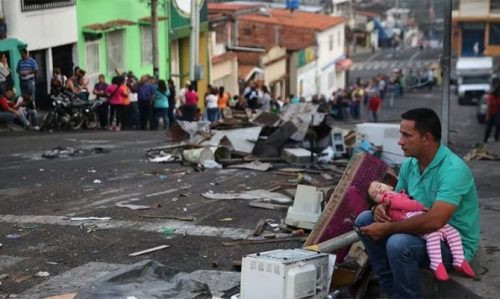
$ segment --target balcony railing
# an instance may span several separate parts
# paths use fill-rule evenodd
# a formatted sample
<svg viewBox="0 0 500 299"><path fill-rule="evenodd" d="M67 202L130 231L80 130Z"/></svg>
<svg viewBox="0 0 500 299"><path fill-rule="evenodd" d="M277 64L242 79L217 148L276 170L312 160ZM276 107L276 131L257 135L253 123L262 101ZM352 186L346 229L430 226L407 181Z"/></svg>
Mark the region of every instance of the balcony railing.
<svg viewBox="0 0 500 299"><path fill-rule="evenodd" d="M40 10L56 8L71 6L75 6L76 0L20 0L21 2L21 11L23 12Z"/></svg>

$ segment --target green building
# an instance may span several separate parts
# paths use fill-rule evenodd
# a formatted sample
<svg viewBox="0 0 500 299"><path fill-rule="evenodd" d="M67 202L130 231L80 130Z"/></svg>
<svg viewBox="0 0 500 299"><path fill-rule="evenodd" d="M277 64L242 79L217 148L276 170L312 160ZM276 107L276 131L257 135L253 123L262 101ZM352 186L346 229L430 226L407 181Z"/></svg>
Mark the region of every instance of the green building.
<svg viewBox="0 0 500 299"><path fill-rule="evenodd" d="M100 73L104 74L108 82L115 73L115 68L121 72L132 71L138 77L144 74L153 74L152 36L149 0L77 0L78 56L78 65L86 71L92 86ZM158 27L159 73L161 78L168 78L170 73L168 60L169 56L168 23L165 14L165 6L160 4L158 8Z"/></svg>

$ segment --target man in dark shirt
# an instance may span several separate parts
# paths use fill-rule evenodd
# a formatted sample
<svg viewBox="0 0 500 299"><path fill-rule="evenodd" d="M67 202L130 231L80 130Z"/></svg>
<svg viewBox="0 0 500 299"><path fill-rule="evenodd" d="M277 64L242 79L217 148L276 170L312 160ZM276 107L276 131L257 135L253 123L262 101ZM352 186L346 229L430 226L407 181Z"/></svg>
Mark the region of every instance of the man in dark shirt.
<svg viewBox="0 0 500 299"><path fill-rule="evenodd" d="M105 76L101 73L98 78L98 82L94 85L93 93L96 97L96 99L102 101L102 104L98 107L99 115L100 125L102 129L106 129L108 128L109 108L109 104L107 100L106 91L108 85L105 81Z"/></svg>
<svg viewBox="0 0 500 299"><path fill-rule="evenodd" d="M153 102L155 91L155 86L150 83L150 79L148 75L143 75L137 85L136 90L138 98L139 110L140 126L141 130L146 130L148 127L149 122L149 128L153 127L152 126L152 114Z"/></svg>

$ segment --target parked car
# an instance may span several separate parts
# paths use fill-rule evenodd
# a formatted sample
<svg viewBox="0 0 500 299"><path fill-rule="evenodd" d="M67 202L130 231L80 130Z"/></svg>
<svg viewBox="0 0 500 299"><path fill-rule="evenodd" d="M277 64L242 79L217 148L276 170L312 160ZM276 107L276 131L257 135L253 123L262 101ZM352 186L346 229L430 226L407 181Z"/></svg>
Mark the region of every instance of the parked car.
<svg viewBox="0 0 500 299"><path fill-rule="evenodd" d="M489 94L484 94L481 98L477 106L477 119L479 123L485 123L486 121L486 115L488 107L488 98Z"/></svg>

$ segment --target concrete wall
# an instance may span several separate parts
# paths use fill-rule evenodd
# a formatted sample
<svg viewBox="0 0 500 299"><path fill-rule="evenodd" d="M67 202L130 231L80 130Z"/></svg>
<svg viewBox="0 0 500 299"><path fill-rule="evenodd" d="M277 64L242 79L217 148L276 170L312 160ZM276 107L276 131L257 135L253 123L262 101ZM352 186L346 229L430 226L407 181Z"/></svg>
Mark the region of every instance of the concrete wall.
<svg viewBox="0 0 500 299"><path fill-rule="evenodd" d="M238 79L238 66L237 59L235 56L234 59L215 64L212 65L211 70L211 83L217 86L224 86L226 91L232 95L239 94Z"/></svg>
<svg viewBox="0 0 500 299"><path fill-rule="evenodd" d="M490 2L489 0L461 0L459 6L459 12L461 16L484 16L488 14L489 14L489 10Z"/></svg>
<svg viewBox="0 0 500 299"><path fill-rule="evenodd" d="M86 44L85 36L83 32L84 27L90 24L101 23L119 19L125 19L136 23L136 24L122 27L125 35L124 40L125 53L123 69L119 71L133 71L137 76L153 73L153 67L152 63L146 64L142 64L141 57L141 25L139 23L139 19L150 16L150 10L146 2L134 0L77 0L77 8L78 28L76 31L78 34L78 63L83 69L87 69ZM170 73L168 66L169 48L167 36L168 32L167 28L168 24L166 21L158 21L158 41L159 57L160 77L164 79L169 77ZM99 45L100 73L106 74L108 81L114 74L114 72L109 72L107 66L107 52L106 33L96 41ZM159 10L158 15L164 16L165 12Z"/></svg>
<svg viewBox="0 0 500 299"><path fill-rule="evenodd" d="M21 12L21 1L17 0L3 0L4 16L7 24L8 36L19 39L28 44L28 50L39 50L67 44L76 43L77 39L76 6L73 6L25 12Z"/></svg>

